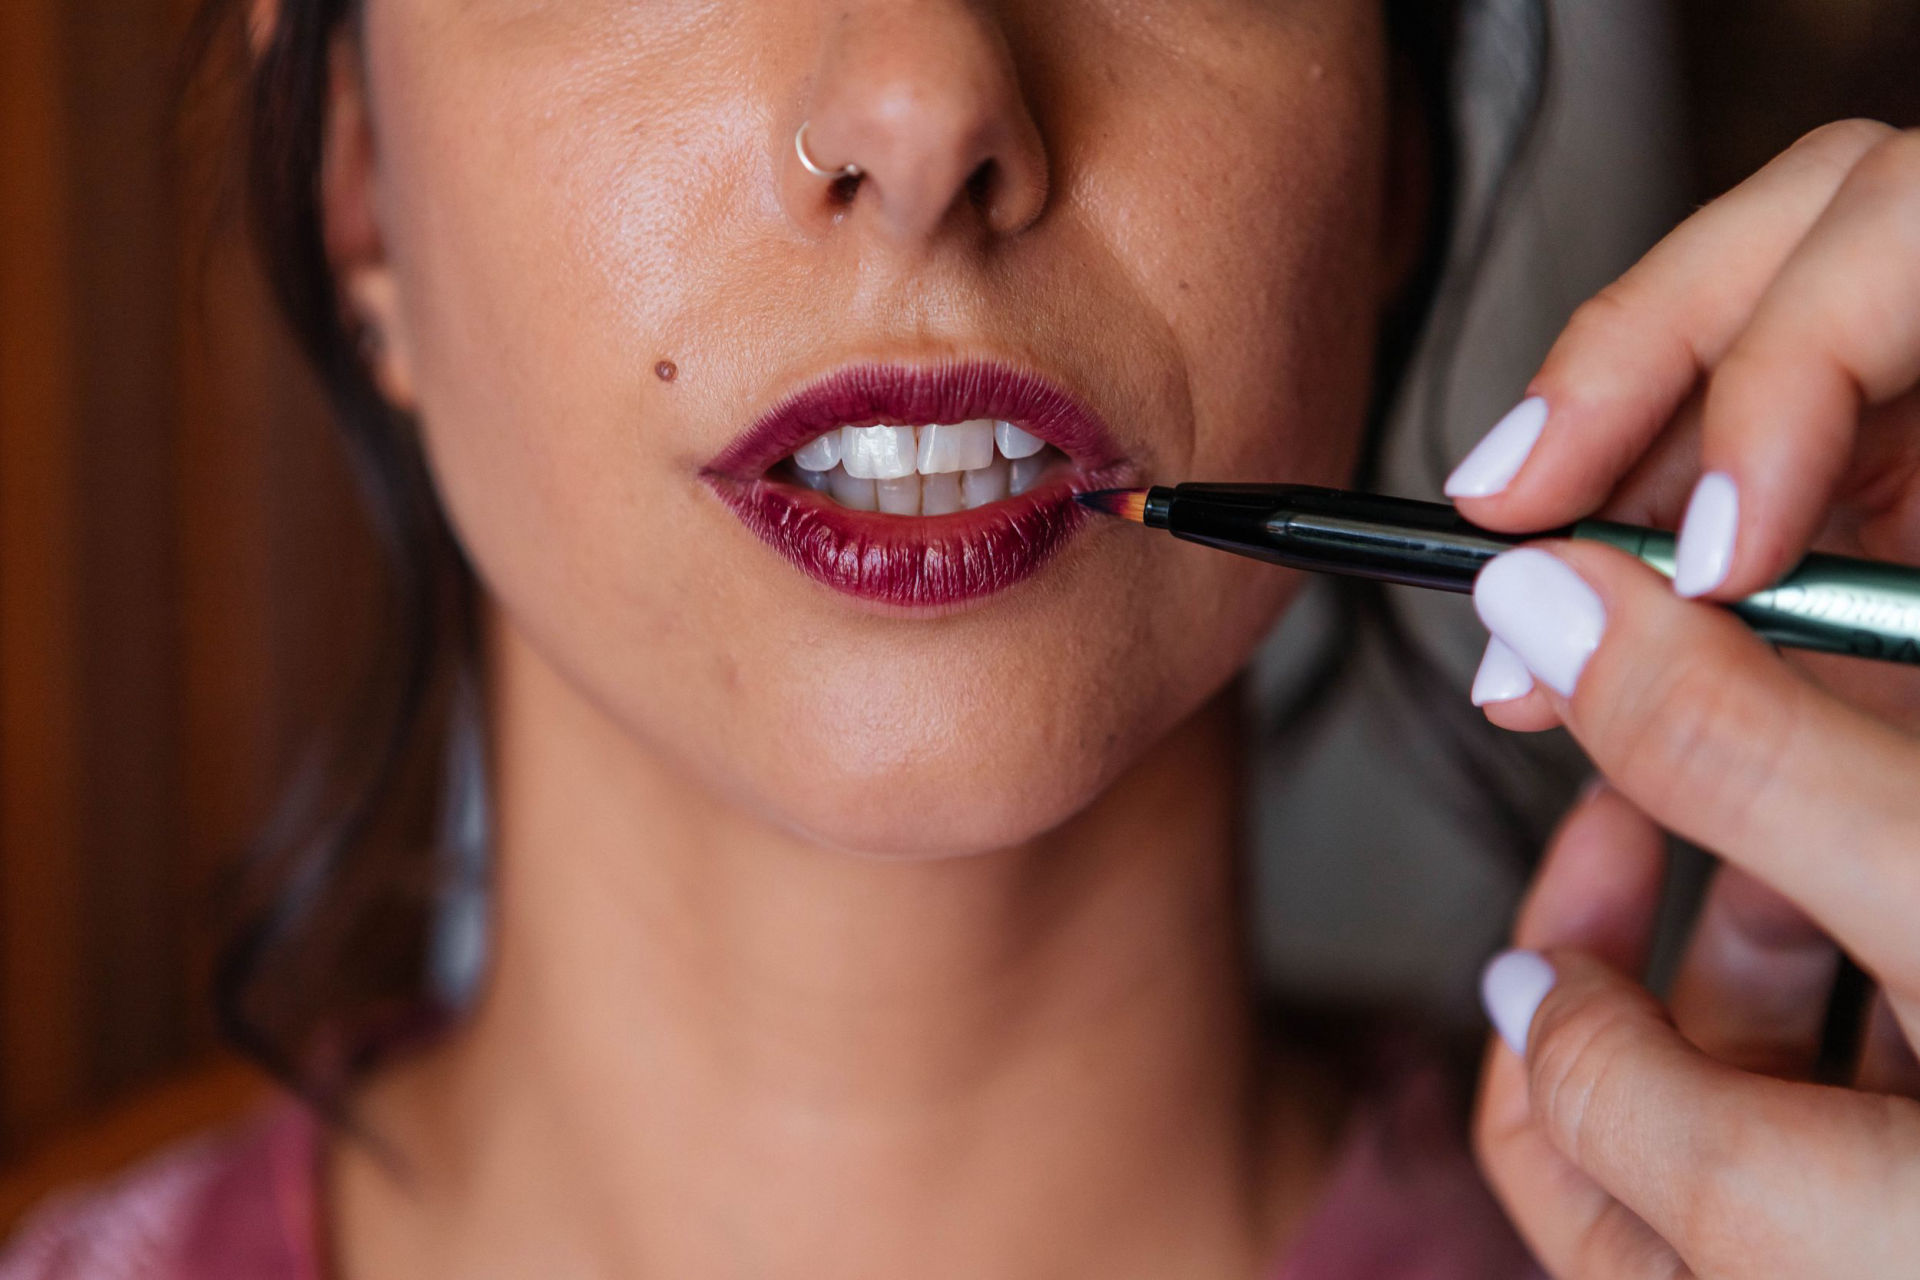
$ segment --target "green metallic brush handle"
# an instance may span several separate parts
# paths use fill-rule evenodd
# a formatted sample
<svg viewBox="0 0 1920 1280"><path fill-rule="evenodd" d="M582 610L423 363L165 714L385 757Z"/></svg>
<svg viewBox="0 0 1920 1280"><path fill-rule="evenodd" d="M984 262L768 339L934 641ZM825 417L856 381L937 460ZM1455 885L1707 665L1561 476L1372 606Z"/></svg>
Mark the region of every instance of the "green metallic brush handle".
<svg viewBox="0 0 1920 1280"><path fill-rule="evenodd" d="M1451 505L1305 486L1186 484L1149 489L1144 499L1141 522L1188 541L1290 567L1466 593L1486 562L1515 546L1541 538L1570 537L1610 544L1672 577L1675 537L1664 532L1598 520L1526 536L1497 533L1468 523ZM1779 645L1920 666L1920 569L1815 553L1774 587L1728 607L1760 635Z"/></svg>
<svg viewBox="0 0 1920 1280"><path fill-rule="evenodd" d="M1920 666L1920 570L1889 564L1817 553L1808 556L1776 586L1728 607L1763 637L1779 645ZM1674 573L1675 537L1670 534L1611 522L1587 521L1573 527L1572 537L1613 545L1671 577Z"/></svg>

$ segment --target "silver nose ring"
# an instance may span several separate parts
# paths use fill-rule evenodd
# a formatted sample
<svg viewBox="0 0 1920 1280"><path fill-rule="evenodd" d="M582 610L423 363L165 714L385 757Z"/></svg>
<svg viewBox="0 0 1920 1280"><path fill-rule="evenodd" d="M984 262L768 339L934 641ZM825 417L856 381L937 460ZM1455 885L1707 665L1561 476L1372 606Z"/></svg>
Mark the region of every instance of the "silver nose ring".
<svg viewBox="0 0 1920 1280"><path fill-rule="evenodd" d="M829 181L862 178L865 171L857 164L849 163L837 169L826 168L816 163L806 150L805 139L810 122L803 122L795 136L795 151L800 163L807 172L818 179Z"/></svg>

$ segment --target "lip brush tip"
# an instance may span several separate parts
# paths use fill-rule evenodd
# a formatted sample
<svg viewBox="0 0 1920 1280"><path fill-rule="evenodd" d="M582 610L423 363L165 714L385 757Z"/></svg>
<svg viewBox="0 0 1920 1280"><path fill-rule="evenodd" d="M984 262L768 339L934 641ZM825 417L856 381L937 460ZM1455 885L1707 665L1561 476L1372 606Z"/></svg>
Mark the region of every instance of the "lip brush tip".
<svg viewBox="0 0 1920 1280"><path fill-rule="evenodd" d="M1144 523L1148 491L1144 489L1110 489L1077 494L1076 500L1087 508L1136 523Z"/></svg>

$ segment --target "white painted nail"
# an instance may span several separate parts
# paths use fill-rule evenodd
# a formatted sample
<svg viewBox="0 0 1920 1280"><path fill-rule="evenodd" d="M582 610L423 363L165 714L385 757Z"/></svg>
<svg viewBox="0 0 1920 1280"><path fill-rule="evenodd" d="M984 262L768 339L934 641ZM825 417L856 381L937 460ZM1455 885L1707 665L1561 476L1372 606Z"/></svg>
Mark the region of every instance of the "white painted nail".
<svg viewBox="0 0 1920 1280"><path fill-rule="evenodd" d="M1606 625L1605 607L1593 589L1567 564L1544 550L1525 547L1501 554L1482 569L1473 589L1476 609L1483 624L1522 661L1534 677L1570 698L1586 665L1602 640Z"/></svg>
<svg viewBox="0 0 1920 1280"><path fill-rule="evenodd" d="M1524 697L1534 689L1534 680L1525 665L1511 649L1497 638L1490 638L1472 686L1471 696L1474 707L1483 707Z"/></svg>
<svg viewBox="0 0 1920 1280"><path fill-rule="evenodd" d="M1488 1016L1503 1040L1515 1054L1524 1058L1530 1035L1531 1025L1540 1005L1556 983L1557 976L1550 963L1536 951L1511 950L1494 957L1482 972L1481 998Z"/></svg>
<svg viewBox="0 0 1920 1280"><path fill-rule="evenodd" d="M1739 519L1738 489L1733 478L1724 472L1711 472L1701 478L1695 489L1681 528L1676 550L1675 590L1683 597L1697 597L1717 589L1725 581L1731 565Z"/></svg>
<svg viewBox="0 0 1920 1280"><path fill-rule="evenodd" d="M1452 473L1444 487L1445 495L1455 498L1474 498L1491 496L1504 490L1519 472L1539 440L1549 417L1549 407L1545 399L1535 396L1522 402L1491 429Z"/></svg>

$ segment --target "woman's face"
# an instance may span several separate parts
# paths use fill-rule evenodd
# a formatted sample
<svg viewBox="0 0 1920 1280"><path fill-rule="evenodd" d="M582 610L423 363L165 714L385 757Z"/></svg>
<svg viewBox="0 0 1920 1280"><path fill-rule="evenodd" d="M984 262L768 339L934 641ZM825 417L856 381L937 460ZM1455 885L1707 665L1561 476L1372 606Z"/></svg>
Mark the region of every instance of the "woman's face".
<svg viewBox="0 0 1920 1280"><path fill-rule="evenodd" d="M1042 833L1087 805L1151 744L1224 687L1290 598L1292 575L1077 513L1074 488L1190 479L1341 483L1355 462L1378 316L1408 254L1390 201L1388 60L1377 6L1325 0L370 0L363 35L366 112L336 111L328 190L329 227L348 295L386 330L386 386L417 410L444 502L505 628L637 749L767 821L832 845L880 855L945 855L1001 847ZM858 182L830 183L803 169L793 142L803 120L814 160L863 167Z"/></svg>

